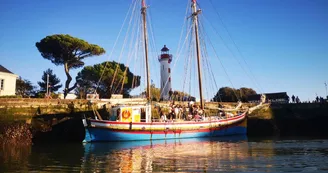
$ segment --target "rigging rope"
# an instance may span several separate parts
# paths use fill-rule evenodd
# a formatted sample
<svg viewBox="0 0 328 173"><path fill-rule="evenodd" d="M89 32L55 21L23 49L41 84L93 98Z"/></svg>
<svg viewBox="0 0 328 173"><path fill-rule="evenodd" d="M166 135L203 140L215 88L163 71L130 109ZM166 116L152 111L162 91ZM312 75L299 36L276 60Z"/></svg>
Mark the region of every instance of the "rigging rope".
<svg viewBox="0 0 328 173"><path fill-rule="evenodd" d="M126 33L130 33L129 32L131 28L131 23L133 18L135 14L137 3L136 2L138 1L135 1L135 4L132 10L130 18L128 25L128 28ZM123 54L123 51L125 47L128 37L128 34L126 34L124 39L120 54L119 58L118 63L120 62ZM117 73L119 66L119 64L117 64L112 80L110 87L112 93L112 87L114 83Z"/></svg>
<svg viewBox="0 0 328 173"><path fill-rule="evenodd" d="M179 52L177 56L177 57L174 62L172 70L173 68L174 70L177 63L177 61L180 57L181 52ZM192 26L191 26L187 34L183 43L183 46L185 44L188 38L190 32L192 28ZM167 85L168 81L168 79L166 79L166 81L164 85L164 87ZM163 93L163 91L161 91L161 96Z"/></svg>
<svg viewBox="0 0 328 173"><path fill-rule="evenodd" d="M217 52L214 47L210 39L208 39L211 46L215 55L218 59L222 67L222 68L224 71L232 87L235 88L226 70L226 69L223 64L217 53ZM238 98L238 96L234 90L233 91L234 93L237 98ZM204 35L206 38L209 38L205 32ZM203 26L201 23L201 28L203 28ZM204 17L203 14L202 17ZM222 38L221 35L220 38Z"/></svg>
<svg viewBox="0 0 328 173"><path fill-rule="evenodd" d="M125 17L122 25L119 32L117 37L115 41L111 52L109 56L108 55L108 59L105 64L105 68L103 69L106 69L108 65L109 60L113 53L113 50L115 50L116 45L120 36L126 21L128 17L130 11L133 5L133 3L131 3L127 13ZM103 70L98 81L96 86L94 94L95 93L96 95L96 92L99 86L101 80L104 74L105 70Z"/></svg>
<svg viewBox="0 0 328 173"><path fill-rule="evenodd" d="M174 64L172 70L173 71L174 71L176 63L177 63L177 61L180 57L182 51L182 47L183 48L185 44L188 39L189 34L192 28L192 26L189 27L189 29L188 29L188 25L185 24L188 22L188 18L184 18L184 22L180 33L180 39L179 37L178 47L176 53L177 57L175 59ZM181 47L180 47L182 39L183 34L184 26L186 26L187 33L185 38ZM185 16L187 16L189 7L191 3L189 0L186 7ZM168 80L167 78L163 87L165 88L168 82ZM161 97L163 94L163 89L160 94Z"/></svg>
<svg viewBox="0 0 328 173"><path fill-rule="evenodd" d="M148 18L149 23L148 21L148 23L150 27L149 32L150 38L151 38L149 42L150 46L155 53L155 56L151 56L154 57L159 57L159 54L156 48L157 47L156 44L154 31L152 21L151 15L152 16L151 8L150 7L149 14L151 14L147 16ZM158 67L158 63L156 62L157 58L154 59L150 58L152 66L154 67ZM155 70L155 72L154 71L154 70L152 71L155 73L151 73L152 74L156 73L155 74L155 76L160 76L158 70ZM154 52L150 51L151 54ZM154 69L158 69L159 68L152 68ZM154 80L156 79L158 78L154 78Z"/></svg>
<svg viewBox="0 0 328 173"><path fill-rule="evenodd" d="M220 14L216 9L212 1L213 0L209 0L211 4L211 5L216 13L221 22L223 27L226 31L227 32L230 39L233 43L236 48L238 53L239 53L240 57L241 57L248 68L250 73L250 75L248 74L246 70L243 69L247 75L248 75L250 79L252 79L255 84L255 86L256 84L261 93L264 93L261 91L263 91L261 86L257 81L254 74L252 72L251 68L249 68L249 66L240 50L235 41L233 40L231 35L229 31L224 23ZM242 64L238 61L240 65ZM237 59L236 56L235 59ZM214 29L213 25L212 26Z"/></svg>

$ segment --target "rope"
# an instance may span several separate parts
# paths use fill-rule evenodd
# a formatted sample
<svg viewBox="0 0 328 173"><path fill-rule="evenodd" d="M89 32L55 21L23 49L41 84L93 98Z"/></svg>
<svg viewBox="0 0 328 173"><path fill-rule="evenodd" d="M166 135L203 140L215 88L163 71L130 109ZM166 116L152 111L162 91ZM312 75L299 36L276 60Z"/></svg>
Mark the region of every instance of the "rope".
<svg viewBox="0 0 328 173"><path fill-rule="evenodd" d="M177 63L177 61L180 57L181 52L179 52L177 56L177 57L174 62L172 70L173 68L174 70ZM185 44L189 34L191 30L192 26L191 25L189 32L187 34L183 43L183 46ZM164 87L167 85L168 81L168 79L166 79L166 81L164 85ZM163 93L163 92L162 90L160 95L164 94Z"/></svg>
<svg viewBox="0 0 328 173"><path fill-rule="evenodd" d="M124 20L119 32L119 33L114 43L112 50L114 50L116 46L117 43L122 31L126 21L128 17L129 11L131 10L133 3L132 3L129 8ZM106 70L102 71L101 75L98 81L96 86L95 93L96 95L96 92L99 86L101 80L104 74L105 71ZM108 59L105 64L105 69L107 68L109 60L112 55L113 51L111 51L110 56L109 54Z"/></svg>
<svg viewBox="0 0 328 173"><path fill-rule="evenodd" d="M215 49L211 41L209 40L211 39L208 39L211 46L213 50L215 55L218 59L222 67L222 68L224 71L228 79L228 80L233 88L235 88L227 72L227 71L218 55L216 50ZM234 90L233 91L234 94L237 98L238 100L238 96ZM205 32L204 34L207 39L208 37L206 33ZM219 35L221 39L223 38ZM202 27L204 26L202 25L201 25Z"/></svg>
<svg viewBox="0 0 328 173"><path fill-rule="evenodd" d="M123 75L122 83L121 88L119 93L123 94L123 88L125 80L125 79L127 72L128 67L126 67Z"/></svg>
<svg viewBox="0 0 328 173"><path fill-rule="evenodd" d="M253 81L257 86L261 93L264 93L261 91L263 91L261 86L257 81L254 74L252 72L251 68L249 68L249 66L240 50L235 41L233 40L231 35L229 31L224 23L220 14L216 9L212 1L213 0L210 0L211 5L213 8L215 12L219 18L221 23L223 27L226 31L227 32L230 39L233 43L234 46L236 47L237 51L242 59L246 65L246 68L247 66L250 73L250 76L245 69L243 69L250 79L253 80ZM242 64L237 60L240 65ZM237 59L234 55L232 55L236 58L234 59ZM214 29L213 25L212 26ZM231 51L230 48L229 50Z"/></svg>
<svg viewBox="0 0 328 173"><path fill-rule="evenodd" d="M131 29L131 24L132 20L134 17L136 9L136 4L137 4L135 0L135 4L132 10L130 18L128 25L128 28L126 33L130 33L129 32ZM118 62L120 62L123 54L123 51L125 47L128 37L128 34L126 34L124 39L120 54ZM119 66L120 65L117 65L115 70L114 75L112 79L112 80L110 87L112 93L112 87L114 83L117 73Z"/></svg>
<svg viewBox="0 0 328 173"><path fill-rule="evenodd" d="M151 39L149 41L150 46L152 51L150 51L151 53L155 52L155 56L150 56L153 57L159 57L159 54L156 48L157 47L156 44L154 31L152 23L152 17L151 19L152 14L151 9L150 7L149 14L151 14L147 16L148 18L149 23L148 21L148 23L150 27L149 31L150 35L149 33ZM156 58L154 59L150 58L151 63L153 67L159 67L157 61L156 63ZM155 73L156 76L160 76L159 71L157 70L155 70L155 72L149 74L153 74ZM154 78L155 81L158 78ZM154 69L159 69L157 68L152 68Z"/></svg>
<svg viewBox="0 0 328 173"><path fill-rule="evenodd" d="M205 62L206 68L204 69L208 69L205 71L208 72L208 73L209 79L210 77L209 81L213 81L215 82L210 82L209 85L211 87L212 91L216 90L216 93L213 94L215 95L217 93L219 89L217 85L216 80L214 76L214 74L210 63L209 63L206 42L205 43L205 38L201 37L201 41L202 41L204 47L203 52L204 57L203 60L205 60L206 64ZM203 26L204 25L201 25L202 29L199 31L201 32L200 36L206 35L202 33L205 31L203 30L205 30ZM220 96L220 94L218 94L219 98L219 99L222 103L222 100ZM206 76L207 76L207 75L203 75Z"/></svg>
<svg viewBox="0 0 328 173"><path fill-rule="evenodd" d="M132 27L132 32L130 33L135 33L137 34L132 34L130 41L128 54L128 58L126 62L126 64L127 64L123 74L123 77L120 90L119 93L123 94L123 91L125 80L127 73L128 68L129 68L132 57L135 51L137 51L137 48L138 42L136 41L138 37L137 37L140 32L139 31L139 27L138 27L140 24L140 18L134 17L132 18L137 18L137 20L133 20ZM137 12L135 12L134 15L135 17L137 14ZM122 50L123 52L123 49ZM133 86L133 83L132 84Z"/></svg>
<svg viewBox="0 0 328 173"><path fill-rule="evenodd" d="M181 30L179 39L178 46L176 53L177 56L174 62L174 64L172 70L172 72L175 68L175 64L176 66L177 61L180 57L182 50L182 49L184 46L188 38L190 32L192 28L192 27L191 25L188 30L188 26L185 24L188 22L187 18L184 18L184 20L183 25ZM186 26L186 30L188 31L181 47L180 47L182 39L183 34L184 26ZM188 1L185 12L185 16L187 16L189 7L190 7L191 2L189 1ZM168 80L167 78L164 85L164 89L165 88L168 82ZM163 91L161 91L160 96L164 95L163 94Z"/></svg>

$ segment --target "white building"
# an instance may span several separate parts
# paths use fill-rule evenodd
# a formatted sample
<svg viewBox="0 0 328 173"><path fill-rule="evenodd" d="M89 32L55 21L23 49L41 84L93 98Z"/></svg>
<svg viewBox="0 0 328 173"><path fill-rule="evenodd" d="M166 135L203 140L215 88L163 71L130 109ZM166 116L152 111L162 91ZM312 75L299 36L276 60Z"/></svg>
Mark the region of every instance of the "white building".
<svg viewBox="0 0 328 173"><path fill-rule="evenodd" d="M10 71L1 65L0 66L0 96L6 96L15 95L16 87L16 80L18 77L18 75L14 74Z"/></svg>
<svg viewBox="0 0 328 173"><path fill-rule="evenodd" d="M169 92L172 91L171 84L171 72L170 65L173 56L170 54L169 53L169 49L168 49L165 44L164 46L161 50L161 54L158 59L160 63L160 71L161 81L160 79L161 92L160 99L163 100L169 100Z"/></svg>
<svg viewBox="0 0 328 173"><path fill-rule="evenodd" d="M72 93L68 93L66 97L67 98L64 98L64 94L63 93L59 93L58 98L61 99L76 99L77 97L78 96Z"/></svg>

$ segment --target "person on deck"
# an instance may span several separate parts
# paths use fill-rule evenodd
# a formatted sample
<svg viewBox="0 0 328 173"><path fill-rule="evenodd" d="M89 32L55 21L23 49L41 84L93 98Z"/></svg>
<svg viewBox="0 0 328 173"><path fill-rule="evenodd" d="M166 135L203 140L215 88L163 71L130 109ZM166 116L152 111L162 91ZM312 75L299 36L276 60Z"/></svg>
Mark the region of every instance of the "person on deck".
<svg viewBox="0 0 328 173"><path fill-rule="evenodd" d="M174 112L175 116L176 119L180 119L179 114L179 108L177 104L174 108Z"/></svg>
<svg viewBox="0 0 328 173"><path fill-rule="evenodd" d="M161 116L161 120L162 122L166 122L167 121L167 117L166 116L163 112L164 111L161 111L160 116Z"/></svg>

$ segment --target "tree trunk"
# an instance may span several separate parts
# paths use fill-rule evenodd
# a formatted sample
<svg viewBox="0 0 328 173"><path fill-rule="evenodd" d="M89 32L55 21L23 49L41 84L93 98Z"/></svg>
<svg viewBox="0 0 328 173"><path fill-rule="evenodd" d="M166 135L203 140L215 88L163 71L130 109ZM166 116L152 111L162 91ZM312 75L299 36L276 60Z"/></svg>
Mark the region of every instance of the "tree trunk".
<svg viewBox="0 0 328 173"><path fill-rule="evenodd" d="M67 77L67 79L65 83L64 96L64 100L69 92L69 85L72 79L72 78L69 73L69 71L68 64L66 63L64 64L65 72L65 73Z"/></svg>

